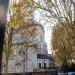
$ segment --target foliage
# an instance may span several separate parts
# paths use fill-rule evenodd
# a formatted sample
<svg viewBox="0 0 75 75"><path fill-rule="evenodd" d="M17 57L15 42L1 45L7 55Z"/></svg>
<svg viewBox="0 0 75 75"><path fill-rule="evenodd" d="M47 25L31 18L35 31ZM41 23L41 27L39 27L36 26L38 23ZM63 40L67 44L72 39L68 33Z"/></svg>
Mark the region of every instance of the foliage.
<svg viewBox="0 0 75 75"><path fill-rule="evenodd" d="M66 68L74 62L72 60L75 60L74 55L75 55L75 45L73 40L75 39L75 34L74 34L75 27L73 27L73 31L71 31L71 28L68 27L68 25L64 22L65 25L65 30L63 26L59 24L56 25L56 26L53 28L53 32L52 32L52 40L51 40L51 45L53 50L55 51L55 58L56 58L56 63L64 67L66 67ZM71 36L74 35L73 38ZM68 33L68 35L66 33ZM57 62L58 60L59 62ZM69 35L69 36L68 35Z"/></svg>
<svg viewBox="0 0 75 75"><path fill-rule="evenodd" d="M20 27L21 26L26 25L24 26L28 25L26 23L29 21L33 14L34 10L34 8L30 6L33 5L34 6L33 0L22 0L20 3L16 4L16 3L12 5L14 6L11 6L12 12L13 14L11 18L11 22L10 27L14 28L15 29Z"/></svg>

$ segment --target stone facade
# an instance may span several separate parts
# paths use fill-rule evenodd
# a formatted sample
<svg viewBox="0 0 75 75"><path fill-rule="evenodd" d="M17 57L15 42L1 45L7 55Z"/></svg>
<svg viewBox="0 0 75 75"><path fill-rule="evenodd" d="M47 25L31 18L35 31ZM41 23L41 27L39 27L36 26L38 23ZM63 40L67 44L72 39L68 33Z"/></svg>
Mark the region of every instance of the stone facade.
<svg viewBox="0 0 75 75"><path fill-rule="evenodd" d="M16 73L29 72L33 72L35 68L36 70L38 67L38 65L37 60L38 62L37 58L37 54L48 54L47 49L47 47L44 36L45 36L45 34L43 26L39 24L35 23L30 23L29 22L28 27L27 31L25 27L21 27L15 31L14 32L13 37L11 38L13 38L12 42L13 42L12 48L14 53L13 52L13 57L11 58L14 58L9 60L9 65L8 63L9 70L8 68L9 73Z"/></svg>

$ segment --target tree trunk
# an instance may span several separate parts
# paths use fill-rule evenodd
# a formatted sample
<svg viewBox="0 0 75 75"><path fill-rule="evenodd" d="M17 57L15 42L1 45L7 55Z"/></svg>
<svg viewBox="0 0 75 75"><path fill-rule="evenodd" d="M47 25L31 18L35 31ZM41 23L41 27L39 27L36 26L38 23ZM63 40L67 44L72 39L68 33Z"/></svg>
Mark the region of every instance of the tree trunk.
<svg viewBox="0 0 75 75"><path fill-rule="evenodd" d="M6 64L5 75L8 75L8 59L6 59Z"/></svg>
<svg viewBox="0 0 75 75"><path fill-rule="evenodd" d="M3 47L5 34L5 27L2 26L5 26L0 24L0 74L1 72L1 65L2 59Z"/></svg>

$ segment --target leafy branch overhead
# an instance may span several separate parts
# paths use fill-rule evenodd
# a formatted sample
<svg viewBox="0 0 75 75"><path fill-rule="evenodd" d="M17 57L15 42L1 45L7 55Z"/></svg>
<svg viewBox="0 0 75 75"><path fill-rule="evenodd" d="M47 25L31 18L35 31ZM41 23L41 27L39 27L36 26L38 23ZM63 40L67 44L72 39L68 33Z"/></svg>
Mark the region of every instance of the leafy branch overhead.
<svg viewBox="0 0 75 75"><path fill-rule="evenodd" d="M26 25L26 24L33 15L34 10L35 9L29 6L32 5L32 3L34 7L34 3L31 1L33 0L23 0L19 3L15 3L11 6L12 14L13 14L11 18L11 22L10 27L13 27L15 29L21 26Z"/></svg>

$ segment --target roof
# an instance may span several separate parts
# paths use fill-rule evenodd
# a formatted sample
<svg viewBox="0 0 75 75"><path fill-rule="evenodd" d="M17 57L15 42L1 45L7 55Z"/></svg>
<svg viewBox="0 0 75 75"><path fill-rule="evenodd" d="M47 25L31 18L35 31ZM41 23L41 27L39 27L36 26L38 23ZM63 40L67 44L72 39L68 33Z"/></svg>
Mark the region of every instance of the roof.
<svg viewBox="0 0 75 75"><path fill-rule="evenodd" d="M53 60L53 59L52 55L46 54L37 54L37 59L49 59Z"/></svg>

